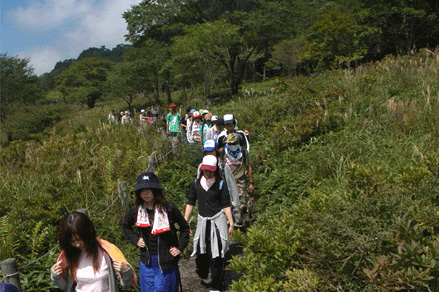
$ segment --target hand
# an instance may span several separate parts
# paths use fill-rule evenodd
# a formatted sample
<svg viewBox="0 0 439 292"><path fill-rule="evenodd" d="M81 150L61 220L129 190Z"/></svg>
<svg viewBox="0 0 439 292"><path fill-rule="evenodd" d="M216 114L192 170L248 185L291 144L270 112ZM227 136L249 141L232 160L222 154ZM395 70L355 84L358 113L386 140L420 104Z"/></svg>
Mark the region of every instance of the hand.
<svg viewBox="0 0 439 292"><path fill-rule="evenodd" d="M233 224L229 227L228 232L229 237L231 237L233 234L234 228Z"/></svg>
<svg viewBox="0 0 439 292"><path fill-rule="evenodd" d="M175 257L181 254L181 251L175 247L171 247L169 250L170 254L174 257Z"/></svg>
<svg viewBox="0 0 439 292"><path fill-rule="evenodd" d="M248 190L250 194L251 193L254 191L254 184L249 184Z"/></svg>
<svg viewBox="0 0 439 292"><path fill-rule="evenodd" d="M62 269L60 264L62 263L59 262L55 264L51 267L52 273L53 271L56 275L60 275L62 273L63 269Z"/></svg>
<svg viewBox="0 0 439 292"><path fill-rule="evenodd" d="M137 241L137 246L141 248L145 248L146 246L145 242L144 242L143 238L139 238L138 243Z"/></svg>
<svg viewBox="0 0 439 292"><path fill-rule="evenodd" d="M118 272L124 272L128 270L129 270L129 267L126 263L122 263L124 262L117 260L119 261L114 261L113 264L114 269Z"/></svg>

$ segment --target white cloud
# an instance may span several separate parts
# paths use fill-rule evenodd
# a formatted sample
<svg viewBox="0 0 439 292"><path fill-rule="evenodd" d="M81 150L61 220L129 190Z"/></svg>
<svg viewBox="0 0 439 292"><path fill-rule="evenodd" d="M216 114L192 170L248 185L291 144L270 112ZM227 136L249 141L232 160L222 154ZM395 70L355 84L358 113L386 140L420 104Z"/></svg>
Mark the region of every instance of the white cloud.
<svg viewBox="0 0 439 292"><path fill-rule="evenodd" d="M130 9L132 4L133 6L141 1L139 0L106 0L96 7L93 12L89 13L83 17L79 25L73 29L70 33L66 34L67 39L78 45L83 44L87 47L104 45L109 48L113 47L120 43L124 43L125 39L124 35L127 34L125 21L122 17L122 13Z"/></svg>
<svg viewBox="0 0 439 292"><path fill-rule="evenodd" d="M30 2L29 7L21 7L10 13L10 21L24 33L43 33L48 37L39 44L33 44L19 53L20 56L29 57L37 75L48 72L53 69L56 62L71 58L77 58L82 51L91 47L105 46L110 49L121 43L125 43L126 23L122 17L122 13L130 9L132 5L138 4L142 0L39 0Z"/></svg>
<svg viewBox="0 0 439 292"><path fill-rule="evenodd" d="M56 29L68 22L79 19L83 16L93 11L93 7L91 1L83 0L41 0L37 1L32 1L28 7L19 7L9 15L9 20L14 23L16 27L23 31L29 31L34 32L36 31Z"/></svg>
<svg viewBox="0 0 439 292"><path fill-rule="evenodd" d="M34 48L30 50L26 50L18 53L19 57L26 57L30 58L30 63L34 69L36 75L40 75L47 72L50 72L54 67L57 62L62 60L67 59L68 52L66 52L57 48L47 47L43 47L39 48Z"/></svg>

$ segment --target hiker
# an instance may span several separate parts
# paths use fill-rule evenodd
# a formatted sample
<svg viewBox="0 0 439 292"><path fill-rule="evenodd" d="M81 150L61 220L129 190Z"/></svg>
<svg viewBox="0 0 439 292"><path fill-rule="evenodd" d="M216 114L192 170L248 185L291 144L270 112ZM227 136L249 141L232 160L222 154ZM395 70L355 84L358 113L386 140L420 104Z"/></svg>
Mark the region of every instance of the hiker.
<svg viewBox="0 0 439 292"><path fill-rule="evenodd" d="M169 111L170 111L166 117L166 132L167 134L171 134L171 136L178 136L179 133L180 135L181 130L180 121L182 118L180 114L176 112L176 105L172 103L169 106Z"/></svg>
<svg viewBox="0 0 439 292"><path fill-rule="evenodd" d="M189 226L179 210L173 203L166 201L162 188L156 175L151 172L144 172L138 176L135 188L135 201L125 216L122 223L122 228L123 232L133 245L140 248L140 262L139 271L141 292L153 292L157 291L176 292L181 285L181 281L178 266L178 262L182 253L188 244L189 236ZM134 224L137 228L137 233L133 228ZM179 231L179 239L176 231ZM177 223L178 228L174 227Z"/></svg>
<svg viewBox="0 0 439 292"><path fill-rule="evenodd" d="M181 128L180 121L182 118L180 114L176 112L176 105L172 102L169 106L169 111L170 111L166 116L166 133L171 137L173 142L178 142L179 136L181 132Z"/></svg>
<svg viewBox="0 0 439 292"><path fill-rule="evenodd" d="M62 251L56 262L51 268L51 279L57 287L64 291L70 292L79 291L104 291L117 292L119 289L116 281L118 280L123 289L129 287L131 284L136 285L137 280L133 269L126 260L124 256L117 247L109 242L97 237L95 229L89 217L83 213L77 212L71 212L65 216L60 225L58 235L59 246L61 247Z"/></svg>
<svg viewBox="0 0 439 292"><path fill-rule="evenodd" d="M198 207L197 226L194 238L193 251L192 256L196 255L196 272L201 279L203 284L211 287L211 291L221 291L224 274L225 256L229 246L229 238L233 233L233 218L230 205L230 198L228 190L227 183L221 179L217 163L217 158L213 155L208 155L203 158L201 166L202 174L191 183L184 217L187 222L197 201Z"/></svg>
<svg viewBox="0 0 439 292"><path fill-rule="evenodd" d="M201 110L199 111L201 115L201 119L204 124L206 121L206 115L211 113L206 109L205 110Z"/></svg>
<svg viewBox="0 0 439 292"><path fill-rule="evenodd" d="M248 151L242 146L241 137L238 133L229 133L224 141L225 145L223 150L221 153L221 157L224 163L228 164L233 174L238 189L239 197L239 209L234 211L235 227L238 228L242 228L244 221L243 216L245 212L250 218L252 202L248 193L252 193L254 189L254 184L252 170ZM249 184L247 193L247 182ZM249 180L247 181L247 175Z"/></svg>
<svg viewBox="0 0 439 292"><path fill-rule="evenodd" d="M125 111L123 117L122 115L121 124L129 124L131 123L131 119L129 111Z"/></svg>
<svg viewBox="0 0 439 292"><path fill-rule="evenodd" d="M224 124L224 129L220 134L218 138L218 146L219 148L223 148L225 144L224 142L228 134L235 133L239 134L241 138L240 140L240 144L243 150L244 149L248 151L246 152L250 152L250 144L249 144L247 136L248 136L248 132L247 130L247 135L244 131L236 129L237 121L234 116L233 114L227 114L223 116Z"/></svg>
<svg viewBox="0 0 439 292"><path fill-rule="evenodd" d="M178 158L178 145L180 140L180 136L182 129L181 123L180 122L182 118L180 114L176 112L176 107L174 103L171 103L169 106L170 113L166 116L166 133L167 135L170 139L172 143L172 150L174 155Z"/></svg>
<svg viewBox="0 0 439 292"><path fill-rule="evenodd" d="M187 141L190 143L194 143L192 133L193 114L196 110L195 109L191 109L189 112L188 116L186 120L186 125Z"/></svg>
<svg viewBox="0 0 439 292"><path fill-rule="evenodd" d="M146 127L147 123L147 115L145 110L143 109L141 109L141 114L140 112L139 118L140 126L144 128Z"/></svg>
<svg viewBox="0 0 439 292"><path fill-rule="evenodd" d="M204 116L204 121L199 131L200 133L203 146L206 140L206 135L208 130L212 127L212 123L211 118L212 120L212 116L210 113L206 113Z"/></svg>
<svg viewBox="0 0 439 292"><path fill-rule="evenodd" d="M215 115L216 116L212 116L212 127L210 127L206 134L206 141L212 139L217 143L218 143L218 138L221 133L224 129L224 120Z"/></svg>
<svg viewBox="0 0 439 292"><path fill-rule="evenodd" d="M183 143L187 143L187 127L188 119L190 116L190 112L192 109L189 105L186 110L186 114L184 115L180 121L181 128L182 132L182 139Z"/></svg>
<svg viewBox="0 0 439 292"><path fill-rule="evenodd" d="M200 142L201 142L201 138L200 129L202 125L201 116L199 112L197 111L196 110L193 114L193 120L191 126L191 133L193 142L191 143Z"/></svg>
<svg viewBox="0 0 439 292"><path fill-rule="evenodd" d="M115 110L113 110L109 113L108 118L108 120L110 124L117 124L117 120L115 112Z"/></svg>
<svg viewBox="0 0 439 292"><path fill-rule="evenodd" d="M234 175L231 170L229 165L222 160L219 156L219 152L218 150L217 143L213 140L207 140L203 146L203 156L210 155L214 155L218 160L218 164L220 175L222 180L226 181L227 184L232 205L232 213L239 211L239 194ZM201 174L201 163L198 167L197 176L198 178Z"/></svg>

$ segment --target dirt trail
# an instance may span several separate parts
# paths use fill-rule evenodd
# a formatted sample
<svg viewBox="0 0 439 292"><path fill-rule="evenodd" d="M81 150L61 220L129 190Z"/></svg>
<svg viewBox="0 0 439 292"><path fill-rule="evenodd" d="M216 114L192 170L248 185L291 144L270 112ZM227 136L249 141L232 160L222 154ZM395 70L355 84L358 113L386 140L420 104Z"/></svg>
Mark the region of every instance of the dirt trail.
<svg viewBox="0 0 439 292"><path fill-rule="evenodd" d="M183 291L186 292L202 292L209 291L209 288L205 287L200 283L201 281L195 271L195 259L193 258L179 260L179 267L182 281ZM235 242L231 242L229 252L228 250L227 257L226 268L224 278L224 287L227 289L223 291L229 291L227 288L231 284L233 280L239 279L239 274L233 271L227 270L227 266L229 261L232 256L242 254L242 248L239 244Z"/></svg>

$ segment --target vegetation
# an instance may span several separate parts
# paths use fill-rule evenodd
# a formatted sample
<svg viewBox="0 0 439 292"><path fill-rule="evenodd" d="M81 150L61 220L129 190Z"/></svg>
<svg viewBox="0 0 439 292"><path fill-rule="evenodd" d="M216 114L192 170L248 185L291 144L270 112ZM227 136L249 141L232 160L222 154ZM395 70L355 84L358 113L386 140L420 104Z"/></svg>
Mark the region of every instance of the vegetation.
<svg viewBox="0 0 439 292"><path fill-rule="evenodd" d="M243 274L230 288L236 291L382 291L406 290L427 291L437 289L439 252L438 237L437 180L439 165L437 130L439 109L438 52L425 50L416 56L389 57L385 60L351 69L324 72L314 77L299 77L246 85L243 94L227 102L213 105L209 109L216 114L235 113L241 127L249 129L256 190L254 203L257 219L247 233L237 233L234 238L243 244L245 255L232 258L229 268ZM15 256L21 266L34 260L56 247L56 226L62 216L73 209L88 208L101 236L121 246L131 262L137 266L137 253L123 237L119 226L127 203L119 198L118 181L127 181L131 191L137 174L146 169L153 151L160 161L157 173L163 183L167 196L183 210L188 186L196 172L200 157L198 149L185 148L180 159L175 161L169 153L171 146L154 128L140 132L136 126L109 125L105 121L108 108L97 108L66 115L37 140L24 141L18 140L1 149L2 188L0 192L2 257ZM56 248L42 259L20 271L25 291L48 291L54 288L48 278L48 270L56 255Z"/></svg>
<svg viewBox="0 0 439 292"><path fill-rule="evenodd" d="M179 160L171 155L172 144L153 126L142 130L136 125L111 125L106 122L110 109L135 111L150 106L174 102L184 107L207 108L215 114L235 113L241 127L249 130L255 184L254 203L256 220L246 233L236 233L235 237L243 246L244 253L232 259L228 267L242 274L230 289L238 291L439 291L438 193L439 155L439 51L432 48L439 44L439 4L435 1L390 1L360 0L340 1L266 0L244 1L145 0L125 13L131 46L119 46L110 52L103 47L85 50L78 59L61 61L49 75L35 76L28 60L1 54L0 157L0 243L0 258L16 257L24 291L56 291L47 272L57 256L56 228L60 219L69 211L87 207L101 237L119 245L137 270L138 254L121 233L120 223L131 194L123 195L119 182L126 181L130 192L137 175L147 168L151 154L159 160L157 172L168 197L183 210L188 188L202 156L198 148L181 145ZM113 59L107 54L120 56Z"/></svg>

